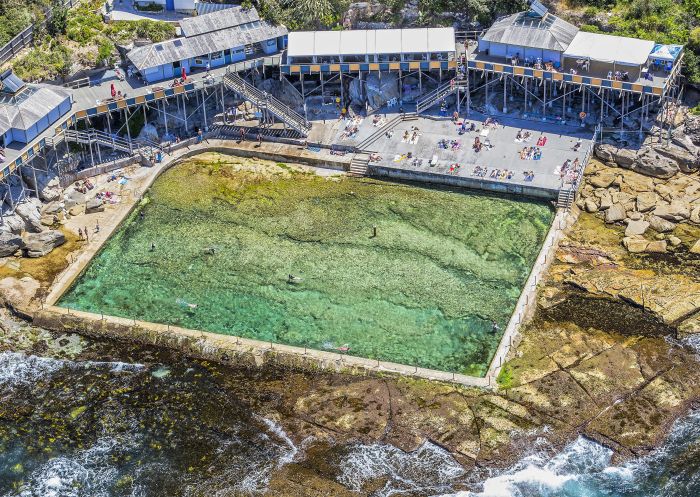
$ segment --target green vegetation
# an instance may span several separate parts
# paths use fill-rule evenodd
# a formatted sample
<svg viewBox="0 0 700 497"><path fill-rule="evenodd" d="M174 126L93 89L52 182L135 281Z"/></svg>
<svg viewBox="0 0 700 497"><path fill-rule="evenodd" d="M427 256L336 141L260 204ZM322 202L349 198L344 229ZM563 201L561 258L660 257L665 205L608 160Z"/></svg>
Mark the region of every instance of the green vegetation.
<svg viewBox="0 0 700 497"><path fill-rule="evenodd" d="M81 68L90 68L110 65L116 58L117 54L116 45L129 43L138 37L155 42L162 41L175 36L175 29L173 25L164 22L145 20L134 22L116 22L105 24L100 11L102 0L86 0L79 6L70 10L61 7L59 2L54 5L55 14L47 25L46 33L37 33L35 47L13 62L13 67L19 76L30 81L63 77Z"/></svg>
<svg viewBox="0 0 700 497"><path fill-rule="evenodd" d="M163 6L155 3L152 3L148 4L144 4L146 5L139 4L135 4L135 8L140 11L147 12L161 12L164 10Z"/></svg>
<svg viewBox="0 0 700 497"><path fill-rule="evenodd" d="M49 6L49 0L2 0L0 3L0 45L4 45L11 39L32 23L36 19L40 19L43 15L44 10Z"/></svg>
<svg viewBox="0 0 700 497"><path fill-rule="evenodd" d="M512 367L506 362L501 369L496 379L497 383L501 389L511 389L514 385L514 372Z"/></svg>
<svg viewBox="0 0 700 497"><path fill-rule="evenodd" d="M17 59L13 66L16 73L22 78L29 81L34 81L46 79L54 79L58 77L64 77L69 75L72 63L70 49L52 39L48 38L47 40L31 50L24 56Z"/></svg>
<svg viewBox="0 0 700 497"><path fill-rule="evenodd" d="M262 15L269 20L284 24L291 30L335 28L341 25L343 16L349 6L351 0L258 0L257 5Z"/></svg>

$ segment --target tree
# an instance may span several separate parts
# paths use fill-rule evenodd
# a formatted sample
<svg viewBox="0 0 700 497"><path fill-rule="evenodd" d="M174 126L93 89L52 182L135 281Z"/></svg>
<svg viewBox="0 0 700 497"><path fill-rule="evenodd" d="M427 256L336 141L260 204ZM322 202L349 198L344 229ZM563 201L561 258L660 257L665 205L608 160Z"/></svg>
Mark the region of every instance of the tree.
<svg viewBox="0 0 700 497"><path fill-rule="evenodd" d="M301 20L304 25L312 26L317 28L321 26L326 19L330 18L333 14L333 6L329 0L301 0L292 4L296 13L294 16Z"/></svg>
<svg viewBox="0 0 700 497"><path fill-rule="evenodd" d="M63 4L61 0L53 0L51 15L47 22L47 30L50 35L54 37L66 34L67 27L68 9Z"/></svg>

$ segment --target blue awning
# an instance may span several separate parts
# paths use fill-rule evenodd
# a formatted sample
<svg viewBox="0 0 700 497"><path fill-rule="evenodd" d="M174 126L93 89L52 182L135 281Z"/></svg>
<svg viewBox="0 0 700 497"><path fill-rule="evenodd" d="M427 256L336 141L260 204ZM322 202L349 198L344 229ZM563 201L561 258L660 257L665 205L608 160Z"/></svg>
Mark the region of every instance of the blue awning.
<svg viewBox="0 0 700 497"><path fill-rule="evenodd" d="M656 44L652 50L650 54L649 58L654 60L669 61L675 61L679 55L682 50L683 46L681 45L672 45Z"/></svg>

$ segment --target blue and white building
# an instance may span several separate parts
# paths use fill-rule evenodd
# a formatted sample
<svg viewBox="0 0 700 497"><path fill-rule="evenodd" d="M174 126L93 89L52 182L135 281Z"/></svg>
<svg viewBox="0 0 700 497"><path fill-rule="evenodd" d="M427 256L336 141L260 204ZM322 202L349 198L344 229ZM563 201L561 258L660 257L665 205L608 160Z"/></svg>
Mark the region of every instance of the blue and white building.
<svg viewBox="0 0 700 497"><path fill-rule="evenodd" d="M26 84L9 70L0 75L0 134L4 147L16 142L26 144L30 142L57 121L64 115L69 112L72 106L72 95L69 89L52 85L38 84Z"/></svg>
<svg viewBox="0 0 700 497"><path fill-rule="evenodd" d="M225 65L279 52L285 48L287 40L287 29L283 26L273 25L261 19L255 7L246 9L239 6L228 9L182 20L180 24L183 36L178 38L135 48L129 52L127 56L130 62L148 83L179 77L183 69L187 75L198 69L220 67Z"/></svg>

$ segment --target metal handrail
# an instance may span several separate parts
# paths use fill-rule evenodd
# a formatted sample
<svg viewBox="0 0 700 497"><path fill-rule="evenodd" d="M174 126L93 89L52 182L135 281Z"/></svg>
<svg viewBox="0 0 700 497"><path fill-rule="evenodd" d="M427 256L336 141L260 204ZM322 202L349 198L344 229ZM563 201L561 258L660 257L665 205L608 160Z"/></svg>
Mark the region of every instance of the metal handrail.
<svg viewBox="0 0 700 497"><path fill-rule="evenodd" d="M266 94L237 75L232 73L227 73L224 79L225 83L228 83L232 89L250 98L254 104L261 108L268 108L282 120L295 127L301 132L308 132L311 126L306 119L287 105L280 101L270 94Z"/></svg>

